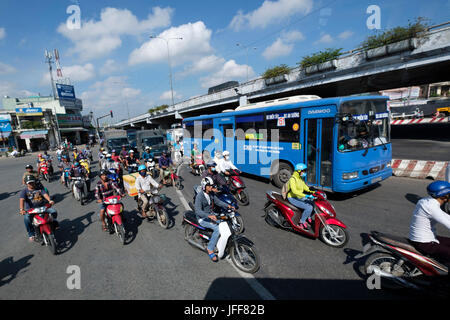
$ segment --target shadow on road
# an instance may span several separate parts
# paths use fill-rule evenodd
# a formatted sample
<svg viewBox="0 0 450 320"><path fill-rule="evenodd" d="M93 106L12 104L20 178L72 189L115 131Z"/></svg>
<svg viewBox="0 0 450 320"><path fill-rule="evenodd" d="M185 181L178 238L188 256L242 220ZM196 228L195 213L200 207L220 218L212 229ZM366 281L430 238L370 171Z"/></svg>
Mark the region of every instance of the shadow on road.
<svg viewBox="0 0 450 320"><path fill-rule="evenodd" d="M29 255L19 260L15 261L13 257L9 257L0 262L0 287L4 285L9 283L16 278L19 272L23 269L29 266L30 264L29 260L33 257L33 255Z"/></svg>
<svg viewBox="0 0 450 320"><path fill-rule="evenodd" d="M0 196L0 201L6 199L19 193L22 190L18 190L13 192L9 192L1 193Z"/></svg>
<svg viewBox="0 0 450 320"><path fill-rule="evenodd" d="M92 219L92 215L95 213L92 211L83 216L77 218L73 220L69 220L67 219L60 222L60 228L57 232L56 236L58 244L58 253L62 254L70 250L75 245L78 240L78 238L84 231L87 227L93 223Z"/></svg>
<svg viewBox="0 0 450 320"><path fill-rule="evenodd" d="M417 203L421 198L421 197L415 194L406 193L405 198L409 201L414 204L418 204Z"/></svg>
<svg viewBox="0 0 450 320"><path fill-rule="evenodd" d="M143 220L142 218L138 216L138 212L135 208L133 211L125 211L124 214L125 222L124 224L126 232L125 243L127 245L132 243L136 238L138 233L139 227L142 224Z"/></svg>

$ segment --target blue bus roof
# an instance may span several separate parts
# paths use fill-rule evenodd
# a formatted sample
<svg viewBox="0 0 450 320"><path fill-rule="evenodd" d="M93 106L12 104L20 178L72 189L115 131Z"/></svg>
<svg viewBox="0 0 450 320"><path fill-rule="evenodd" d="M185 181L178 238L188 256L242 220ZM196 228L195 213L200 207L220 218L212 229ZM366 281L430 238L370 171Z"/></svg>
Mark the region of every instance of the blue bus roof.
<svg viewBox="0 0 450 320"><path fill-rule="evenodd" d="M347 101L368 100L389 100L389 97L377 95L375 96L351 96L328 98L299 102L283 104L282 105L270 106L238 111L229 112L213 114L187 118L182 121L185 122L208 119L226 117L235 116L258 113L292 109L310 107L314 107L332 104L340 105L342 103Z"/></svg>

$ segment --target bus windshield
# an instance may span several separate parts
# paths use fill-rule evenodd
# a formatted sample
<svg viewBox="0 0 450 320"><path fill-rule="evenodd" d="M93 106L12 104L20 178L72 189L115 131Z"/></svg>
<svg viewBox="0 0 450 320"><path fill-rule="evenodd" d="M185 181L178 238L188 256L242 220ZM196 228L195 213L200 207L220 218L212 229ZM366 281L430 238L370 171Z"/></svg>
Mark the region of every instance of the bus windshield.
<svg viewBox="0 0 450 320"><path fill-rule="evenodd" d="M382 100L359 100L345 102L341 105L338 131L338 151L345 152L361 150L376 146L383 145L390 142L389 123L389 114L386 105L386 101Z"/></svg>

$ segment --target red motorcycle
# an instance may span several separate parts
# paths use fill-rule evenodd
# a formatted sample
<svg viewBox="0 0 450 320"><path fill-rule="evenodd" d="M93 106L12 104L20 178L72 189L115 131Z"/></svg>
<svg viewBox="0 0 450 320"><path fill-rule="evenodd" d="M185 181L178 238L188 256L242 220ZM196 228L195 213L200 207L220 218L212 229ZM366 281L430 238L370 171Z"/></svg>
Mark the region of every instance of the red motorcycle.
<svg viewBox="0 0 450 320"><path fill-rule="evenodd" d="M450 283L447 278L448 276L448 267L435 260L420 253L410 244L408 239L404 237L394 236L373 231L368 235L369 241L364 247L363 252L354 258L359 259L366 256L364 270L367 276L374 274L380 277L380 286L386 288L394 289L405 288L417 290L428 294L442 296L448 296L450 292Z"/></svg>
<svg viewBox="0 0 450 320"><path fill-rule="evenodd" d="M177 168L173 169L169 167L168 167L164 169L163 170L163 177L162 181L163 181L165 186L174 186L177 190L181 190L182 187L180 177L176 174ZM165 183L165 180L170 178L170 182L169 183Z"/></svg>
<svg viewBox="0 0 450 320"><path fill-rule="evenodd" d="M237 170L231 169L230 171L229 169L230 174L229 176L225 175L224 175L229 187L230 191L241 204L241 205L245 206L249 205L249 196L246 190L245 189L246 187Z"/></svg>
<svg viewBox="0 0 450 320"><path fill-rule="evenodd" d="M336 218L336 212L333 206L328 202L326 194L321 191L315 191L312 203L314 209L311 217L312 221L311 226L307 229L300 228L294 224L292 220L295 214L301 214L301 210L293 205L287 200L283 199L282 194L272 191L266 193L268 201L265 206L265 220L270 225L293 231L298 233L312 237L315 239L320 238L326 244L332 247L339 248L345 246L349 239L346 229L346 225Z"/></svg>
<svg viewBox="0 0 450 320"><path fill-rule="evenodd" d="M120 202L121 198L120 196L112 196L105 199L104 203L106 206L105 214L106 218L106 225L109 232L117 234L122 244L125 244L125 230L123 220L123 215L124 205Z"/></svg>
<svg viewBox="0 0 450 320"><path fill-rule="evenodd" d="M201 154L196 156L193 164L192 165L192 173L195 175L202 175L202 174L205 170L205 163L203 159Z"/></svg>
<svg viewBox="0 0 450 320"><path fill-rule="evenodd" d="M50 179L49 172L49 163L47 161L43 161L40 163L39 170L40 174L42 174L44 181L45 179L48 183Z"/></svg>
<svg viewBox="0 0 450 320"><path fill-rule="evenodd" d="M56 255L57 251L57 245L54 233L56 222L48 211L47 209L51 207L50 203L45 205L46 206L31 209L26 212L30 215L33 215L32 219L32 223L35 228L36 232L36 240L44 242L45 246L48 246L52 254Z"/></svg>

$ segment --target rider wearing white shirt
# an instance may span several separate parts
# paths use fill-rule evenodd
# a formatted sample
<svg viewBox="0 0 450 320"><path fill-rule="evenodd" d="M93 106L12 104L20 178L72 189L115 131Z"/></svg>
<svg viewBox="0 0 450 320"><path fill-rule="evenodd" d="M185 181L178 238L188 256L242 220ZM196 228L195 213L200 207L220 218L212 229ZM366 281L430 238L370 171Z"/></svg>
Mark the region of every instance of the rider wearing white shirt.
<svg viewBox="0 0 450 320"><path fill-rule="evenodd" d="M220 160L218 164L217 162L217 171L225 175L229 175L229 170L237 170L239 171L235 165L234 165L230 159L230 154L228 151L224 151L223 154L223 159Z"/></svg>
<svg viewBox="0 0 450 320"><path fill-rule="evenodd" d="M441 206L445 204L449 201L450 193L450 183L443 181L435 181L426 188L430 196L419 200L414 211L410 227L409 239L415 248L420 252L435 258L445 264L450 266L450 238L442 237L436 235L436 224L440 223L450 230L450 216L441 210Z"/></svg>
<svg viewBox="0 0 450 320"><path fill-rule="evenodd" d="M146 208L149 201L149 200L146 195L147 192L151 192L154 188L155 189L163 187L153 179L147 172L145 165L141 165L138 169L139 171L139 175L136 180L135 183L135 187L139 194L140 199L143 201L142 208L142 215L145 219L147 217L145 213L145 208Z"/></svg>

